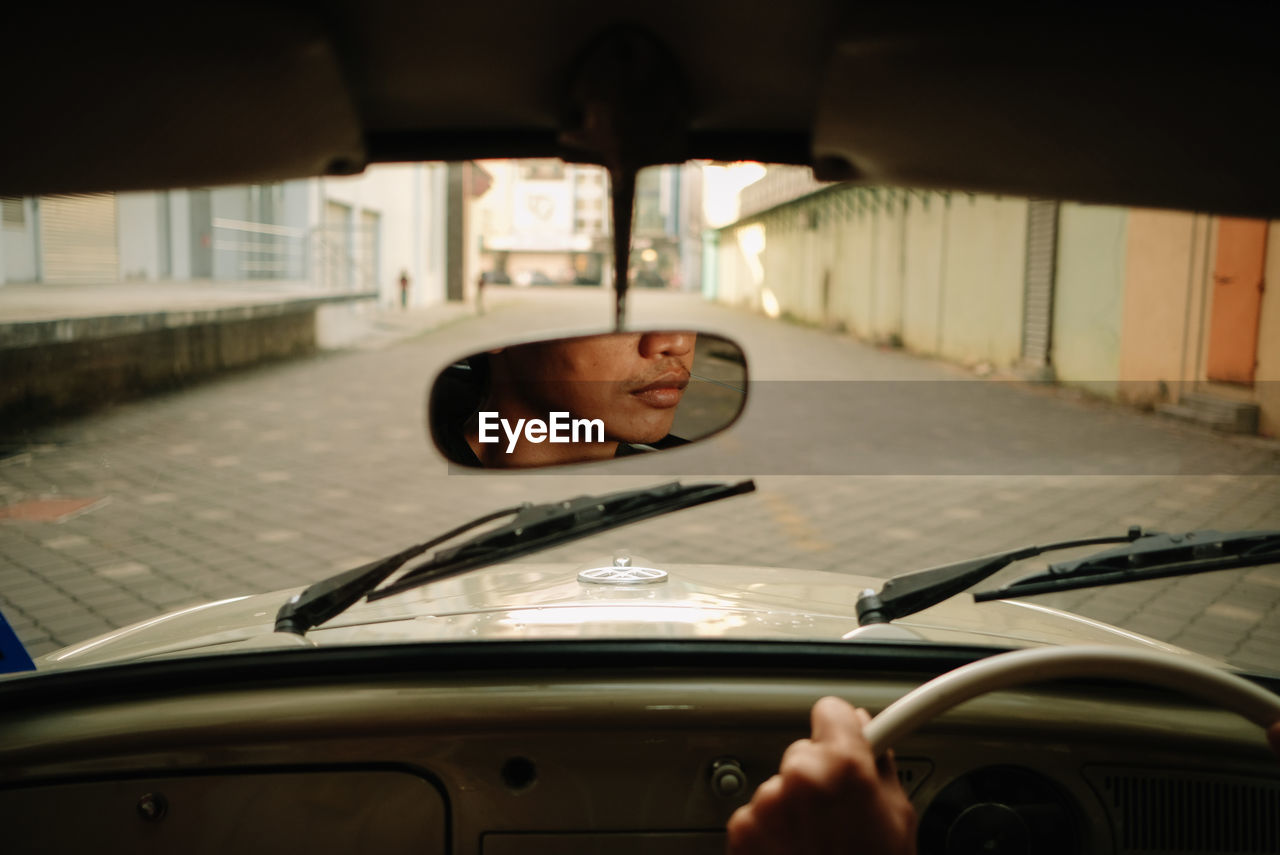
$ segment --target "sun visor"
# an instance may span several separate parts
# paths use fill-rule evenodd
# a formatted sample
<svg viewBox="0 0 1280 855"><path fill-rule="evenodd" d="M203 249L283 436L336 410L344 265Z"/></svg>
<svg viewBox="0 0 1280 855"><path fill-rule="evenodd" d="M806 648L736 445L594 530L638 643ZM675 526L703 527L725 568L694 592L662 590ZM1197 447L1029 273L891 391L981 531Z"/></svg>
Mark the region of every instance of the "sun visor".
<svg viewBox="0 0 1280 855"><path fill-rule="evenodd" d="M105 4L91 11L23 12L12 17L0 63L6 85L4 134L0 135L0 194L24 195L262 182L319 174L359 172L366 163L362 131L332 43L317 24L300 12L257 5L212 3L134 8Z"/></svg>
<svg viewBox="0 0 1280 855"><path fill-rule="evenodd" d="M1272 103L1280 85L1280 56L1267 41L1274 29L1248 20L1247 9L1213 19L1156 24L1149 20L1054 20L1048 13L982 21L938 21L904 35L882 32L843 39L831 59L815 114L813 154L819 178L874 184L923 187L1265 216L1280 215L1280 158L1276 154L1280 115Z"/></svg>

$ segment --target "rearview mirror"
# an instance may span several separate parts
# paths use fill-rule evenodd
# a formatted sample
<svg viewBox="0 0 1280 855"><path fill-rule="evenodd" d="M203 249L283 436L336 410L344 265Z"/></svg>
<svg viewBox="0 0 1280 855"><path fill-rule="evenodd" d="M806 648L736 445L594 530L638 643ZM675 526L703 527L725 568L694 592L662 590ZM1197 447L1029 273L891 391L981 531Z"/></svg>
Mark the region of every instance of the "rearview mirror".
<svg viewBox="0 0 1280 855"><path fill-rule="evenodd" d="M434 442L447 459L459 465L489 468L527 468L599 460L668 449L704 439L732 425L744 408L747 388L747 367L742 348L726 338L692 331L656 331L605 334L522 343L474 354L447 367L434 382L428 398L428 425Z"/></svg>

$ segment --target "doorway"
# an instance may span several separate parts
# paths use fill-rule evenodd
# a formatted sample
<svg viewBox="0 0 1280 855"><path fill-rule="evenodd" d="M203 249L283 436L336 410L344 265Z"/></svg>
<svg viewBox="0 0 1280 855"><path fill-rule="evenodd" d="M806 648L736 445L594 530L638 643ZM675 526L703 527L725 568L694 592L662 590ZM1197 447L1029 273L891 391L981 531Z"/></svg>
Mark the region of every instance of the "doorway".
<svg viewBox="0 0 1280 855"><path fill-rule="evenodd" d="M1219 220L1214 272L1208 355L1206 371L1209 380L1244 385L1253 385L1257 358L1257 349L1268 223L1262 220L1223 218Z"/></svg>

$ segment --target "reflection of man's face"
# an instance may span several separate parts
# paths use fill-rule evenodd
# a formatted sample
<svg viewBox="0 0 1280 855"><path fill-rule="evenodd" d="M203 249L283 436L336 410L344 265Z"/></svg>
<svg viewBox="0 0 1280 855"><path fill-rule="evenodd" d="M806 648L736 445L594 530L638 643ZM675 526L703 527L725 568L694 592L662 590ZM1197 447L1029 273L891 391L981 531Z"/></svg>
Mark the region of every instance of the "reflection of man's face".
<svg viewBox="0 0 1280 855"><path fill-rule="evenodd" d="M572 418L603 420L606 440L650 444L669 434L676 410L690 378L696 333L687 332L607 334L506 348L490 356L491 378L495 395L510 399L540 418L553 411L568 411Z"/></svg>

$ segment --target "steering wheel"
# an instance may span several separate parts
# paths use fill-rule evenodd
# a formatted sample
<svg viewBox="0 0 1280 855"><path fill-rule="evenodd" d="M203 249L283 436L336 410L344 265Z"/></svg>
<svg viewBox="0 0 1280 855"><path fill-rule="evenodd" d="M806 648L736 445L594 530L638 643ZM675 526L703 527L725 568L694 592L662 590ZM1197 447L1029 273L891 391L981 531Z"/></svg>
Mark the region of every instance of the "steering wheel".
<svg viewBox="0 0 1280 855"><path fill-rule="evenodd" d="M1048 680L1076 678L1105 678L1147 684L1179 691L1237 713L1265 729L1280 720L1280 698L1242 678L1197 661L1189 661L1167 654L1148 651L1086 646L1025 649L1001 654L960 667L925 683L888 706L863 729L876 757L927 722L956 705L985 693Z"/></svg>

